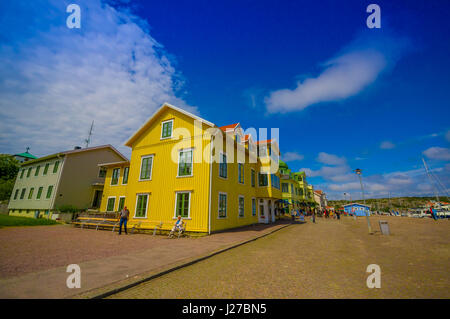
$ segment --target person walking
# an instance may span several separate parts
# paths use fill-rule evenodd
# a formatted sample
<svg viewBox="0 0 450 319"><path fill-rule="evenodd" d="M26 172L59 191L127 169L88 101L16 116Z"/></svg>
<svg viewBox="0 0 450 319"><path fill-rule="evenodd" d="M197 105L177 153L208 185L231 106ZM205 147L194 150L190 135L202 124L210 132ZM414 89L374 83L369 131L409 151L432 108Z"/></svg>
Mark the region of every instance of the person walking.
<svg viewBox="0 0 450 319"><path fill-rule="evenodd" d="M118 236L119 235L121 235L122 227L123 224L124 226L124 230L126 235L127 233L127 221L129 217L129 211L125 205L124 207L120 212L119 230Z"/></svg>
<svg viewBox="0 0 450 319"><path fill-rule="evenodd" d="M315 223L315 210L313 210L312 213L312 222Z"/></svg>
<svg viewBox="0 0 450 319"><path fill-rule="evenodd" d="M293 223L295 220L295 212L294 208L292 208L291 212L291 216Z"/></svg>
<svg viewBox="0 0 450 319"><path fill-rule="evenodd" d="M340 213L341 212L337 211L335 213L337 220L340 220Z"/></svg>

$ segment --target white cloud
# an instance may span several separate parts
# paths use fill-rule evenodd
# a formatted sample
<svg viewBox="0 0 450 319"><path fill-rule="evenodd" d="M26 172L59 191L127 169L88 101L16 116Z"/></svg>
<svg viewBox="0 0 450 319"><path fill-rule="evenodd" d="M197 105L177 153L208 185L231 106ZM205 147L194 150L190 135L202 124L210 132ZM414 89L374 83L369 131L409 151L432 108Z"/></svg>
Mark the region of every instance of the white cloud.
<svg viewBox="0 0 450 319"><path fill-rule="evenodd" d="M402 38L391 37L384 35L377 36L372 34L363 34L358 37L341 52L331 59L322 64L323 71L315 77L307 77L303 81L299 81L294 89L282 89L271 92L264 100L269 113L283 113L302 110L311 105L323 102L329 102L340 101L356 95L362 91L376 80L382 72L386 71L393 67L398 59L409 47L409 40Z"/></svg>
<svg viewBox="0 0 450 319"><path fill-rule="evenodd" d="M317 158L317 161L324 164L331 165L342 165L346 164L346 160L345 157L339 157L335 155L323 152L320 152Z"/></svg>
<svg viewBox="0 0 450 319"><path fill-rule="evenodd" d="M296 152L287 152L283 154L282 155L282 160L286 162L299 161L304 159L304 156Z"/></svg>
<svg viewBox="0 0 450 319"><path fill-rule="evenodd" d="M381 143L380 146L381 149L391 149L395 148L395 144L391 143L393 142L387 141L385 141Z"/></svg>
<svg viewBox="0 0 450 319"><path fill-rule="evenodd" d="M450 150L449 148L437 147L431 147L429 148L422 153L428 157L428 158L437 160L450 161Z"/></svg>
<svg viewBox="0 0 450 319"><path fill-rule="evenodd" d="M0 115L2 122L0 129L0 147L7 152L20 152L30 145L32 153L39 156L72 148L76 145L83 145L88 132L91 121L95 121L91 145L112 144L128 154L129 149L122 146L124 141L132 135L162 103L166 101L195 112L196 108L190 107L176 95L176 90L181 84L176 71L167 57L162 47L148 32L146 22L132 15L127 11L118 11L99 0L77 1L83 11L81 29L68 29L65 24L65 2L55 1L46 4L32 3L22 6L11 5L9 10L0 12L1 16L15 15L18 21L11 25L13 36L0 47ZM20 30L21 16L40 16L40 19L30 20L25 33Z"/></svg>

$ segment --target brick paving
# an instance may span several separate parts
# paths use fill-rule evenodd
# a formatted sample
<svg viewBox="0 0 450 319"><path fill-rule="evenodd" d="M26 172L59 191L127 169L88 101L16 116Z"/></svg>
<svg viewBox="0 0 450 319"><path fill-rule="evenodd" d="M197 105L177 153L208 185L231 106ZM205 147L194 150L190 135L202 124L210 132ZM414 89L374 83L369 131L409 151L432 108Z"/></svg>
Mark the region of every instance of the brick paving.
<svg viewBox="0 0 450 319"><path fill-rule="evenodd" d="M293 225L268 236L236 248L111 296L110 298L303 298L450 298L450 221L446 220L419 219L402 217L383 217L373 216L371 220L375 234L369 236L365 218L354 219L345 217L339 221L330 219L318 218L316 224ZM369 289L366 285L368 274L365 270L369 264L378 264L381 268L381 289ZM387 220L392 234L388 236L380 235L378 223L380 219Z"/></svg>
<svg viewBox="0 0 450 319"><path fill-rule="evenodd" d="M283 220L274 225L256 225L196 238L169 239L165 236L153 236L146 234L122 235L108 231L75 228L69 225L0 228L0 290L0 298L64 298L78 295L93 296L89 292L104 287L119 285L123 281L137 280L144 274L156 272L199 256L204 255L265 234L286 225ZM82 289L67 289L66 284L67 274L66 267L70 264L79 264L82 272Z"/></svg>

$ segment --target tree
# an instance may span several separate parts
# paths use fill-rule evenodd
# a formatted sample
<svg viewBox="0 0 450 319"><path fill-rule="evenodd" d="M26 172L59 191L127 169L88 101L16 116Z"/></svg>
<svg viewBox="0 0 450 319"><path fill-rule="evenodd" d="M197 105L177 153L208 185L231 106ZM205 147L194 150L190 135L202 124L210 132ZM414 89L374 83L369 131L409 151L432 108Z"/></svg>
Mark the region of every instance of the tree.
<svg viewBox="0 0 450 319"><path fill-rule="evenodd" d="M16 177L19 171L20 165L19 161L16 160L13 156L6 154L0 154L0 200L7 200L10 198L12 191L14 187Z"/></svg>

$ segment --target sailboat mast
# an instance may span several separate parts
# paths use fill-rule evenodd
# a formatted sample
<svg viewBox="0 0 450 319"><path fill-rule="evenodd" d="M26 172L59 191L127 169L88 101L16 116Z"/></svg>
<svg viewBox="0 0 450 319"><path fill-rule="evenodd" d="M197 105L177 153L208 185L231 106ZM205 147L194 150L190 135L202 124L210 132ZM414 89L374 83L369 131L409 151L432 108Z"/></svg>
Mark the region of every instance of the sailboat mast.
<svg viewBox="0 0 450 319"><path fill-rule="evenodd" d="M437 190L433 182L427 165L423 157L422 156L422 160L428 177L430 181L430 183L433 188L438 205L439 203L439 199Z"/></svg>

